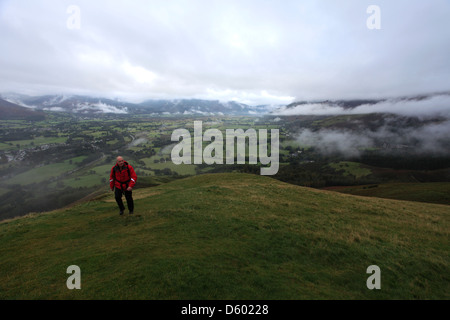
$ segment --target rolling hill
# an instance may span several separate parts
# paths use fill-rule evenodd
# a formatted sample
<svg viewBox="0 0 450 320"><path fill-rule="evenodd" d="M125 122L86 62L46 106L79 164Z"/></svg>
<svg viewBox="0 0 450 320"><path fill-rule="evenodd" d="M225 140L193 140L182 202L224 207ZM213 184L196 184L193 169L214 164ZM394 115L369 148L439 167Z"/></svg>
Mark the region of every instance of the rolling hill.
<svg viewBox="0 0 450 320"><path fill-rule="evenodd" d="M119 216L112 193L107 193L92 200L61 210L0 222L0 299L146 299L159 300L206 299L289 299L450 299L450 266L448 237L450 206L354 196L296 186L263 176L232 173L228 174L207 174L170 182L156 187L135 189L135 215ZM81 290L70 290L66 288L67 268L75 264L81 268ZM365 284L369 276L366 271L372 264L381 268L381 290L369 290Z"/></svg>
<svg viewBox="0 0 450 320"><path fill-rule="evenodd" d="M147 100L140 103L134 103L112 99L97 97L78 95L52 95L30 96L14 93L1 93L4 102L10 103L32 111L32 109L59 112L66 112L74 114L90 115L109 114L129 114L180 115L264 115L278 106L266 105L251 106L233 101L223 102L216 100L192 99L179 99Z"/></svg>
<svg viewBox="0 0 450 320"><path fill-rule="evenodd" d="M411 201L416 201L450 205L450 183L445 182L417 183L412 182L408 183L390 183L355 186L343 186L324 188L324 189L336 191L348 194L350 194L371 197L375 197L393 199Z"/></svg>
<svg viewBox="0 0 450 320"><path fill-rule="evenodd" d="M3 120L45 120L45 116L44 112L40 110L36 110L18 105L15 104L0 98L0 119Z"/></svg>

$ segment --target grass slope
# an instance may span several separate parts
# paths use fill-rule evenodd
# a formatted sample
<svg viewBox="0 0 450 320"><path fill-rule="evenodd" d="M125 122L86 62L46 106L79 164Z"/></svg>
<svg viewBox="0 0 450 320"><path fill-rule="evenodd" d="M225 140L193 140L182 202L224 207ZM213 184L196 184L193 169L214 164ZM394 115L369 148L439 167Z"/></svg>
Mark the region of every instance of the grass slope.
<svg viewBox="0 0 450 320"><path fill-rule="evenodd" d="M372 197L376 197L412 201L416 201L450 205L450 182L433 182L431 183L390 183L369 185L345 187L336 187L324 188L326 189L349 194Z"/></svg>
<svg viewBox="0 0 450 320"><path fill-rule="evenodd" d="M337 171L342 171L344 176L352 175L353 176L357 179L371 174L372 172L371 170L363 166L359 163L354 162L342 161L343 162L329 164L329 167L333 168Z"/></svg>
<svg viewBox="0 0 450 320"><path fill-rule="evenodd" d="M119 217L112 193L67 209L0 222L0 299L449 299L449 206L353 196L291 185L266 177L241 174L208 174L175 181L152 188L135 189L136 215ZM381 268L381 290L368 290L366 268L375 264ZM66 268L75 264L81 268L81 290L68 290Z"/></svg>

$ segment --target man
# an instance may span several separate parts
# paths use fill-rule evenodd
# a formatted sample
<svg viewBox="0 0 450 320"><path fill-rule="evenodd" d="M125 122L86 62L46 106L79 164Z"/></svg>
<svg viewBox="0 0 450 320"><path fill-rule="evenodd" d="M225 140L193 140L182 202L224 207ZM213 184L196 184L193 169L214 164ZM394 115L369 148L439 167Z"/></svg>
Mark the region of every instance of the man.
<svg viewBox="0 0 450 320"><path fill-rule="evenodd" d="M119 214L123 215L125 208L122 200L122 196L124 193L129 211L129 214L133 214L134 210L134 204L132 196L132 190L135 185L137 180L137 176L132 166L127 163L123 158L124 157L119 156L116 160L116 165L111 169L110 180L110 187L113 192L115 187L115 199L118 205L120 210Z"/></svg>

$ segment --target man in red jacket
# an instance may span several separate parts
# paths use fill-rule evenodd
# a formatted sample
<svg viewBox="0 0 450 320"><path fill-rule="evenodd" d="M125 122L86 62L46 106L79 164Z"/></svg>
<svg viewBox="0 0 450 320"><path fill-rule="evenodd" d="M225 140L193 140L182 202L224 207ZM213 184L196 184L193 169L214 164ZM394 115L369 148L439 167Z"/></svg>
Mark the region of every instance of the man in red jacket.
<svg viewBox="0 0 450 320"><path fill-rule="evenodd" d="M132 196L132 190L135 185L137 180L137 176L132 166L127 163L122 156L117 157L116 165L111 169L110 180L110 187L113 192L115 187L115 198L120 210L119 214L122 215L125 209L122 199L122 195L125 194L125 196L130 214L133 214L134 208L134 204Z"/></svg>

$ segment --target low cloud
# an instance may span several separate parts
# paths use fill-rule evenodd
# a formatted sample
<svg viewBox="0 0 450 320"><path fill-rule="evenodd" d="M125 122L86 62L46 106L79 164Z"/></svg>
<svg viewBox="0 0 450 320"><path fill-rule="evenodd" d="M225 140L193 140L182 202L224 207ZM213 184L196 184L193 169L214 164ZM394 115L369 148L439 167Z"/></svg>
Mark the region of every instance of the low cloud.
<svg viewBox="0 0 450 320"><path fill-rule="evenodd" d="M321 129L317 131L313 131L309 129L302 129L295 139L302 145L315 147L320 152L325 155L336 154L352 157L357 157L366 149L375 148L391 152L394 150L403 150L414 154L443 155L450 155L450 120L439 122L426 124L418 128L406 127L397 127L394 123L383 126L374 131L368 130L332 129Z"/></svg>
<svg viewBox="0 0 450 320"><path fill-rule="evenodd" d="M100 102L92 104L90 103L77 104L79 105L75 108L77 112L91 112L106 113L123 114L127 114L128 112L126 107L122 108L120 108L113 106Z"/></svg>
<svg viewBox="0 0 450 320"><path fill-rule="evenodd" d="M92 105L92 106L96 108L100 111L104 113L110 113L123 114L127 114L128 112L126 107L122 108L120 108L113 106L100 102L97 103Z"/></svg>
<svg viewBox="0 0 450 320"><path fill-rule="evenodd" d="M352 108L345 108L345 102L325 102L303 103L292 106L286 106L274 111L273 114L278 115L346 115L357 114L380 113L390 113L407 116L429 117L442 116L450 119L450 93L439 94L423 97L388 99L370 103L362 103ZM350 99L347 103L352 101Z"/></svg>

